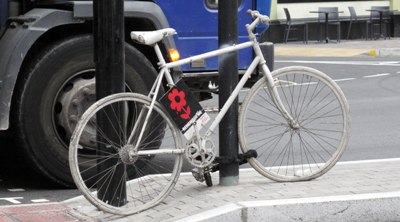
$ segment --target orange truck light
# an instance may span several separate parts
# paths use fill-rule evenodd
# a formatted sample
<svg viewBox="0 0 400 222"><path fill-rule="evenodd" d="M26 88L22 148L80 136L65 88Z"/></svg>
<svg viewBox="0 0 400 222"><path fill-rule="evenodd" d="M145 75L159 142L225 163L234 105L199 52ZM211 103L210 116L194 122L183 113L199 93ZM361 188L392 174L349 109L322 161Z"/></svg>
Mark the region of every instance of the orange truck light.
<svg viewBox="0 0 400 222"><path fill-rule="evenodd" d="M168 50L170 58L173 62L174 62L179 60L180 59L180 55L177 49L170 49Z"/></svg>

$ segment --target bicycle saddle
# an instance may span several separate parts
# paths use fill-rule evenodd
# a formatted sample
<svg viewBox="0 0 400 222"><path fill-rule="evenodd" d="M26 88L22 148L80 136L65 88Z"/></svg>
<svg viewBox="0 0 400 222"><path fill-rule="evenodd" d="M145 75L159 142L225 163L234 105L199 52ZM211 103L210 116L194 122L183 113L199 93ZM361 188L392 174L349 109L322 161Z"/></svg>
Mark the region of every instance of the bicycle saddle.
<svg viewBox="0 0 400 222"><path fill-rule="evenodd" d="M152 45L160 41L165 37L173 35L177 33L173 28L164 28L166 29L162 29L153 31L133 31L129 34L131 34L132 41L133 40L141 44L150 45Z"/></svg>

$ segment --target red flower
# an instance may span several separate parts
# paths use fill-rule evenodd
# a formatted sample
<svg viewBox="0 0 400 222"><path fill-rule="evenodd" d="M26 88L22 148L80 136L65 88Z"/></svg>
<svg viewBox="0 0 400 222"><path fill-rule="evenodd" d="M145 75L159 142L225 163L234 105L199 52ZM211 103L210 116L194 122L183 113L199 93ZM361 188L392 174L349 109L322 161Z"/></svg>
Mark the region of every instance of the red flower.
<svg viewBox="0 0 400 222"><path fill-rule="evenodd" d="M168 99L171 101L170 108L179 112L183 109L187 102L186 103L185 96L185 92L183 91L179 91L178 89L174 88L168 95Z"/></svg>

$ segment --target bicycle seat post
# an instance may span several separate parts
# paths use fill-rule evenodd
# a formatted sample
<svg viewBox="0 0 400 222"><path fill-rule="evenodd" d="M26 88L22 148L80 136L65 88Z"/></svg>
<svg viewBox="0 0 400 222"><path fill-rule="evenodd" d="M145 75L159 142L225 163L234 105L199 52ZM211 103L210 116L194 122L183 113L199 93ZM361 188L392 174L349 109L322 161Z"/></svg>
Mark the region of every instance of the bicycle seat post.
<svg viewBox="0 0 400 222"><path fill-rule="evenodd" d="M153 47L157 56L159 62L158 63L159 67L162 68L166 65L166 62L164 58L160 48L157 42Z"/></svg>
<svg viewBox="0 0 400 222"><path fill-rule="evenodd" d="M170 73L168 69L166 68L165 67L167 63L166 62L164 58L160 48L157 42L153 47L157 56L157 57L159 61L157 65L158 65L160 70L161 70L159 74L161 74L163 71L165 75L167 81L170 86L174 85L174 83Z"/></svg>

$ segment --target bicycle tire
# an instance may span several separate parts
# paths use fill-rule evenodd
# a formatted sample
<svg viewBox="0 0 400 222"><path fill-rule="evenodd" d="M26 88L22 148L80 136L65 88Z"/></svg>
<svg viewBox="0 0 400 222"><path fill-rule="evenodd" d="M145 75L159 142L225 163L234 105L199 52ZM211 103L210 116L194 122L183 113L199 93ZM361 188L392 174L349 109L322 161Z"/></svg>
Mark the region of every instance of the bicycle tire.
<svg viewBox="0 0 400 222"><path fill-rule="evenodd" d="M350 127L351 123L349 106L343 93L337 84L327 75L317 70L308 67L294 66L276 70L272 74L279 95L285 108L298 124L298 128L291 127L276 107L271 97L266 78L262 78L251 88L243 102L239 116L238 129L241 148L244 153L252 149L257 151L258 157L249 159L250 165L262 175L274 181L285 182L303 181L317 178L331 169L341 157L347 145L350 133Z"/></svg>
<svg viewBox="0 0 400 222"><path fill-rule="evenodd" d="M145 117L151 102L150 98L136 93L119 93L101 99L88 108L82 116L75 130L71 139L69 154L69 160L72 176L78 189L88 201L101 210L109 213L121 215L128 215L140 212L156 205L166 198L173 188L177 181L182 167L183 155L182 143L180 132L170 118L163 107L157 101L155 104L146 127L142 126L143 122L137 117ZM145 131L137 153L133 150L134 142L131 145L127 144L127 139L135 124L139 124ZM168 153L162 153L166 148L182 152ZM138 152L149 152L153 153L142 156ZM137 140L138 133L134 133L133 141ZM139 115L143 111L145 115ZM86 177L85 172L90 175ZM99 117L101 114L105 118Z"/></svg>

